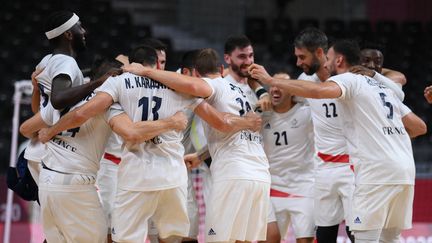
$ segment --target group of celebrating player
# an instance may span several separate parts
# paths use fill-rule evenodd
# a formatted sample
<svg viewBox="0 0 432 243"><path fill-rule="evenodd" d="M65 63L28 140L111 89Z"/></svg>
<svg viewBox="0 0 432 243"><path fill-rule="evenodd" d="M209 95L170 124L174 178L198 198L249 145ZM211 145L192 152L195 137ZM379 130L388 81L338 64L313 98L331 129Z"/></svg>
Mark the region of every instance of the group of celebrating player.
<svg viewBox="0 0 432 243"><path fill-rule="evenodd" d="M189 170L196 167L205 172L205 242L263 241L278 242L287 234L288 224L292 224L297 242L336 242L339 224L344 220L351 240L358 242L398 242L401 231L411 227L414 190L415 169L410 138L426 133L426 124L404 104L402 86L406 78L399 72L382 68L382 55L376 50L361 50L356 42L349 40L337 40L329 46L326 34L315 28L308 28L300 32L294 40L296 63L304 71L295 81L286 72L269 75L263 66L254 63L254 53L251 41L244 35L229 37L225 43L224 58L229 68L224 69L216 51L209 48L189 51L185 54L178 72L164 71L165 51L154 41L136 47L125 57L100 63L94 68L87 83L74 58L85 46L85 32L76 14L63 10L48 17L45 33L53 48L51 53L43 58L32 77L34 86L33 99L34 116L23 123L19 131L32 140L25 153L32 176L38 184L43 227L47 242L104 242L108 241L119 242L143 242L148 235L151 241L171 242L196 241L198 233L197 215L193 205L194 194Z"/></svg>

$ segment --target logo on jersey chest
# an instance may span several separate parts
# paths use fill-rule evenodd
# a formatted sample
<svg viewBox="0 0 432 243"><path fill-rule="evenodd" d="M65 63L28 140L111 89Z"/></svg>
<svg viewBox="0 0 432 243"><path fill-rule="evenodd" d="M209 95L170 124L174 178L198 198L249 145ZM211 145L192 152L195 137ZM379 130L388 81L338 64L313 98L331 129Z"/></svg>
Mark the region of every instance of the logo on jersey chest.
<svg viewBox="0 0 432 243"><path fill-rule="evenodd" d="M300 127L299 121L295 118L294 119L290 121L291 127L292 128L296 128Z"/></svg>

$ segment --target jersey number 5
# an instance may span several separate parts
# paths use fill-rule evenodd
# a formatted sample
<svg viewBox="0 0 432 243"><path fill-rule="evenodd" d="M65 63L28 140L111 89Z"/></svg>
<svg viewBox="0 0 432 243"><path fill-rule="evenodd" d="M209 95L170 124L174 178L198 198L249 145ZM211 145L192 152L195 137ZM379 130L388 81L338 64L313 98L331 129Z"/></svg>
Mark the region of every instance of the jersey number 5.
<svg viewBox="0 0 432 243"><path fill-rule="evenodd" d="M161 106L162 98L155 96L152 97L151 111L153 116L153 120L158 120L159 116L158 111L159 110ZM147 121L148 119L149 101L149 97L143 97L139 100L138 107L142 106L142 121ZM153 104L154 102L154 106Z"/></svg>
<svg viewBox="0 0 432 243"><path fill-rule="evenodd" d="M387 114L387 118L389 119L393 119L393 107L391 103L385 100L386 94L384 93L379 93L380 97L382 101L383 106L388 107L389 109L389 113Z"/></svg>

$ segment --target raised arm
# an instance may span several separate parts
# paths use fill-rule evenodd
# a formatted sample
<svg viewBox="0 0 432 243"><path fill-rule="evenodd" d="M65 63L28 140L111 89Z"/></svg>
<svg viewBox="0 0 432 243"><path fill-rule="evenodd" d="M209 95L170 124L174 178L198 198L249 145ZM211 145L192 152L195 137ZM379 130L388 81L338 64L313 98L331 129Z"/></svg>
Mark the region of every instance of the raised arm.
<svg viewBox="0 0 432 243"><path fill-rule="evenodd" d="M261 127L262 120L260 116L254 113L247 113L246 116L241 117L233 114L219 112L207 102L203 101L202 103L195 108L194 113L196 114L205 121L212 127L222 132L227 133L236 132L244 129L248 129L254 131L258 131Z"/></svg>
<svg viewBox="0 0 432 243"><path fill-rule="evenodd" d="M381 74L385 76L390 79L396 83L400 84L402 86L406 84L407 82L407 80L404 74L398 71L393 70L385 68L382 68L382 70Z"/></svg>
<svg viewBox="0 0 432 243"><path fill-rule="evenodd" d="M88 119L104 112L113 102L112 97L108 94L104 92L98 92L95 97L94 97L86 103L63 116L58 122L49 128L41 129L39 133L39 140L44 143L46 142L57 134L65 130L73 128L78 127L88 120Z"/></svg>
<svg viewBox="0 0 432 243"><path fill-rule="evenodd" d="M204 80L200 78L187 76L174 72L159 70L147 67L137 63L131 63L133 64L123 66L123 71L128 72L134 73L134 74L151 78L160 82L174 90L183 93L199 97L205 98L209 97L212 93L212 89Z"/></svg>
<svg viewBox="0 0 432 243"><path fill-rule="evenodd" d="M97 79L82 85L72 87L72 82L71 78L67 75L61 74L55 77L52 82L51 95L51 103L55 109L63 109L74 105L83 99L88 95L95 89L101 85L109 77L115 75L121 72L121 70L113 68L104 75Z"/></svg>
<svg viewBox="0 0 432 243"><path fill-rule="evenodd" d="M300 80L293 80L281 79L275 78L269 75L263 66L256 64L252 64L249 68L249 72L252 77L270 86L275 86L288 91L290 94L303 97L320 99L325 98L336 98L341 97L342 91L338 85L334 82L323 82L318 84L313 82L306 81Z"/></svg>
<svg viewBox="0 0 432 243"><path fill-rule="evenodd" d="M265 88L256 80L251 78L248 78L248 84L250 88L254 91L258 99L257 106L258 107L263 111L267 111L271 110L272 106L271 101L269 94Z"/></svg>
<svg viewBox="0 0 432 243"><path fill-rule="evenodd" d="M168 118L154 121L145 121L133 122L124 112L110 119L109 123L113 131L122 137L125 142L133 144L137 143L141 143L148 140L153 138L165 132L172 130L180 131L185 129L187 125L188 121L186 117L183 112L178 112L172 116Z"/></svg>

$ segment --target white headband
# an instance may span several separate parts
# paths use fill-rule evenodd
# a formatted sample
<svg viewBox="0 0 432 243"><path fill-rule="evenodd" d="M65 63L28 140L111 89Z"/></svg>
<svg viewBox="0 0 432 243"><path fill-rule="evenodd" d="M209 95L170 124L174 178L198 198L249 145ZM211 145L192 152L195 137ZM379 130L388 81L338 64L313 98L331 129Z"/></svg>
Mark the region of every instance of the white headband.
<svg viewBox="0 0 432 243"><path fill-rule="evenodd" d="M72 17L67 21L63 24L58 27L54 28L54 29L44 33L46 35L48 39L52 39L59 36L69 29L79 21L79 17L74 13Z"/></svg>

